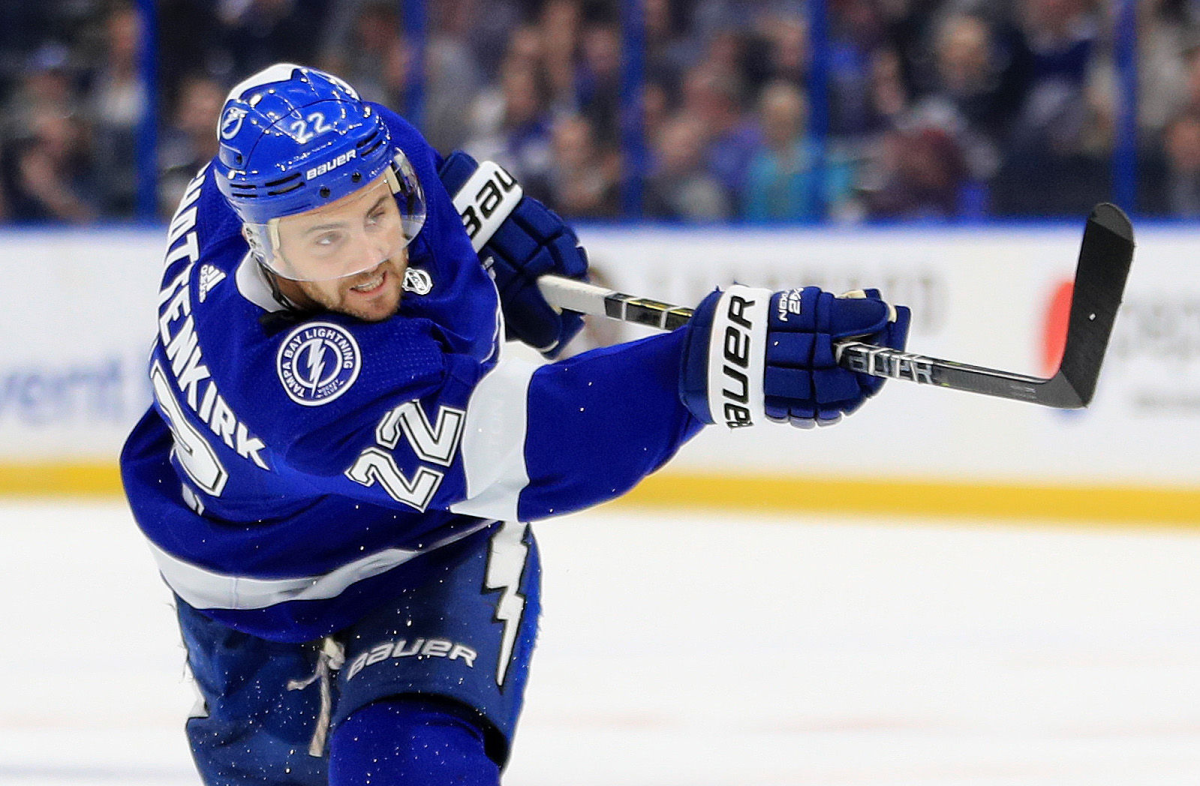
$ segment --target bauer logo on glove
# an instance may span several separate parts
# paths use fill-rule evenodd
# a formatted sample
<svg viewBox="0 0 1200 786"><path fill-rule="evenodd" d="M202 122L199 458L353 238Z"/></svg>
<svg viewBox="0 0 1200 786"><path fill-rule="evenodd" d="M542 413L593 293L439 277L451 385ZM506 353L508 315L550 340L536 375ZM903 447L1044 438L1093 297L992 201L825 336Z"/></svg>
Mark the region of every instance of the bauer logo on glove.
<svg viewBox="0 0 1200 786"><path fill-rule="evenodd" d="M459 214L475 249L478 253L500 226L516 208L523 196L523 190L512 175L494 162L484 161L454 195L454 205Z"/></svg>
<svg viewBox="0 0 1200 786"><path fill-rule="evenodd" d="M736 286L712 293L696 308L683 357L680 395L688 409L705 423L720 422L733 429L753 425L766 419L805 428L836 423L880 390L884 379L838 367L835 343L852 338L881 347L903 351L912 314L904 306L892 307L881 299L878 290L857 291L838 298L815 287L773 293L768 290Z"/></svg>
<svg viewBox="0 0 1200 786"><path fill-rule="evenodd" d="M559 311L546 302L537 285L538 277L547 274L556 274L578 279L586 279L588 265L586 254L575 234L562 218L537 200L525 195L513 177L495 163L487 161L478 164L468 155L460 151L449 156L440 168L439 175L460 214L473 246L480 255L499 292L508 338L518 340L553 358L583 327L580 314Z"/></svg>

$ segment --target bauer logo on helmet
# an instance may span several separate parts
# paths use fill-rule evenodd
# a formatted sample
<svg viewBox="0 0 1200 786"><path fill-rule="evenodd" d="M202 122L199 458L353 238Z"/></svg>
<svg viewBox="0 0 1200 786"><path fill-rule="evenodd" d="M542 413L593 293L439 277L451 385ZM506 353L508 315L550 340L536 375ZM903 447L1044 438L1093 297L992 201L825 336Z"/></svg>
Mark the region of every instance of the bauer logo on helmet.
<svg viewBox="0 0 1200 786"><path fill-rule="evenodd" d="M350 150L333 159L323 163L313 168L308 169L305 176L306 180L311 180L335 169L356 158L356 150Z"/></svg>

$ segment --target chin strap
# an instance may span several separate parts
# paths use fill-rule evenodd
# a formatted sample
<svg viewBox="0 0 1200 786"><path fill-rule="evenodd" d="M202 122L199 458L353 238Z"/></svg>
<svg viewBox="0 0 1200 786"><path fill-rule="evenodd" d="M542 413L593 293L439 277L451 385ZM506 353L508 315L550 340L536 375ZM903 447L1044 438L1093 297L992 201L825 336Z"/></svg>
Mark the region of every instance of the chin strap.
<svg viewBox="0 0 1200 786"><path fill-rule="evenodd" d="M262 262L260 256L252 254L259 270L267 284L274 300L285 308L281 311L267 311L259 316L259 324L269 330L293 325L311 315L312 311L301 307L295 303L283 293L279 285L277 276Z"/></svg>
<svg viewBox="0 0 1200 786"><path fill-rule="evenodd" d="M281 305L290 310L297 311L304 311L283 293L279 285L277 275L266 266L262 261L260 257L255 256L255 260L264 276L270 288L273 298Z"/></svg>

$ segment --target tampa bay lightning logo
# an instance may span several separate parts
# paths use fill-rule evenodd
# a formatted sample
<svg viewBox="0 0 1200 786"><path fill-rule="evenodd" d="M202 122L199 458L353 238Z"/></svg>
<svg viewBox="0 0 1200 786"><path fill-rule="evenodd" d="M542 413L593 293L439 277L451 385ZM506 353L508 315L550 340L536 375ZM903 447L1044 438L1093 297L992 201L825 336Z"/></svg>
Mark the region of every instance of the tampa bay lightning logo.
<svg viewBox="0 0 1200 786"><path fill-rule="evenodd" d="M233 106L228 108L221 120L220 127L220 135L222 139L227 140L232 139L240 131L243 121L249 111L243 107Z"/></svg>
<svg viewBox="0 0 1200 786"><path fill-rule="evenodd" d="M291 332L282 343L277 356L277 372L284 389L292 400L304 406L320 406L335 400L349 389L358 377L361 366L361 354L355 338L344 328L332 323L316 322L302 325Z"/></svg>

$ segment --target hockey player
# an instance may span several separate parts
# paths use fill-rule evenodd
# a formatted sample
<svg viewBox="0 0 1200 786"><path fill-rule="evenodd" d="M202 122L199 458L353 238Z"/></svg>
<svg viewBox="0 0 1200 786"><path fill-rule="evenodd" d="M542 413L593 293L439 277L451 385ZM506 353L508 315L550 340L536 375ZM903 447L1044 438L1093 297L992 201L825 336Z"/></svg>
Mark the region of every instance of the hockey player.
<svg viewBox="0 0 1200 786"><path fill-rule="evenodd" d="M186 727L197 767L207 784L496 784L507 759L529 669L539 609L539 553L528 522L585 508L622 494L663 463L707 422L742 428L769 419L803 425L835 421L877 391L881 381L837 368L830 341L849 334L898 349L905 344L909 312L890 308L874 294L841 299L813 288L779 293L736 286L705 298L691 323L677 331L539 366L509 359L502 350L506 335L553 355L579 328L580 318L550 309L535 287L540 274L586 275L586 259L571 230L494 166L457 154L444 161L409 124L329 73L281 63L234 87L219 119L220 154L194 178L171 223L149 371L156 401L128 438L120 463L128 499L176 602L189 665L201 697ZM467 232L488 243L477 256Z"/></svg>

